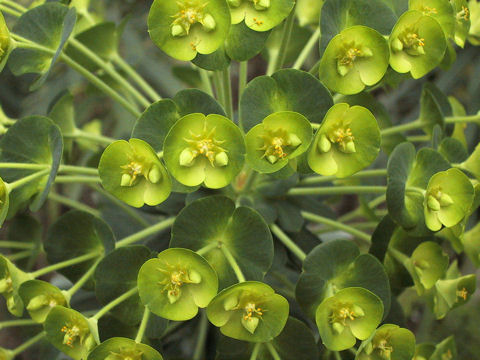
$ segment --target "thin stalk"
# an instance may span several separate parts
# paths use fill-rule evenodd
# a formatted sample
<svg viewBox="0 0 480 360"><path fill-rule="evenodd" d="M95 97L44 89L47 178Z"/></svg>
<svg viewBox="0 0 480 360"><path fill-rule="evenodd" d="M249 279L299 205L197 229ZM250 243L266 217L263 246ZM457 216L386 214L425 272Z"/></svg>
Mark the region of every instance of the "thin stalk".
<svg viewBox="0 0 480 360"><path fill-rule="evenodd" d="M214 97L214 94L212 88L212 84L210 78L209 72L206 70L199 67L198 66L198 70L202 81L202 84L204 91L213 97Z"/></svg>
<svg viewBox="0 0 480 360"><path fill-rule="evenodd" d="M101 145L105 145L107 146L117 140L109 137L80 130L81 129L76 129L74 133L72 134L64 134L64 137L68 139L76 139L87 140L95 142Z"/></svg>
<svg viewBox="0 0 480 360"><path fill-rule="evenodd" d="M448 123L469 122L476 123L480 125L480 113L479 113L475 115L460 116L448 117L445 118L445 122Z"/></svg>
<svg viewBox="0 0 480 360"><path fill-rule="evenodd" d="M218 243L211 243L200 249L196 251L197 254L202 256L204 255L213 249L219 247Z"/></svg>
<svg viewBox="0 0 480 360"><path fill-rule="evenodd" d="M362 214L362 209L361 207L357 207L356 209L347 213L343 215L338 218L338 221L343 223L349 221ZM387 195L383 194L369 202L368 205L371 208L375 208L386 201L386 196Z"/></svg>
<svg viewBox="0 0 480 360"><path fill-rule="evenodd" d="M307 58L316 44L317 44L320 37L320 27L318 27L312 35L307 43L299 55L292 68L295 69L301 69Z"/></svg>
<svg viewBox="0 0 480 360"><path fill-rule="evenodd" d="M295 5L294 7L285 21L281 37L281 44L278 53L274 53L270 60L267 72L267 75L271 75L275 72L283 67L286 59L286 51L288 47L291 37L294 22L295 12Z"/></svg>
<svg viewBox="0 0 480 360"><path fill-rule="evenodd" d="M340 353L337 351L333 351L334 356L336 360L342 360Z"/></svg>
<svg viewBox="0 0 480 360"><path fill-rule="evenodd" d="M19 17L23 14L14 9L10 8L6 6L0 5L0 10L11 15L15 17Z"/></svg>
<svg viewBox="0 0 480 360"><path fill-rule="evenodd" d="M143 90L152 100L157 101L163 99L146 80L129 64L120 56L116 55L113 60L119 67L121 69Z"/></svg>
<svg viewBox="0 0 480 360"><path fill-rule="evenodd" d="M248 81L248 61L243 61L239 63L239 73L238 98L240 99L244 91Z"/></svg>
<svg viewBox="0 0 480 360"><path fill-rule="evenodd" d="M31 338L21 345L14 349L10 352L13 356L13 358L25 351L29 348L34 345L40 341L46 336L46 332L42 331L42 332Z"/></svg>
<svg viewBox="0 0 480 360"><path fill-rule="evenodd" d="M340 222L308 212L302 211L301 213L304 218L313 222L330 226L336 229L344 231L348 233L369 243L371 242L371 236L364 232L356 229L348 225L340 223Z"/></svg>
<svg viewBox="0 0 480 360"><path fill-rule="evenodd" d="M221 249L223 253L229 264L235 273L236 276L240 284L241 283L246 281L245 275L244 277L243 273L235 259L229 250L224 246L222 246Z"/></svg>
<svg viewBox="0 0 480 360"><path fill-rule="evenodd" d="M25 7L18 3L13 1L7 0L1 0L0 3L2 3L16 9L17 10L22 13L26 11L27 10Z"/></svg>
<svg viewBox="0 0 480 360"><path fill-rule="evenodd" d="M216 72L213 72L213 79L216 91L216 98L222 105L225 103L225 99L223 85L222 77L218 71L214 71Z"/></svg>
<svg viewBox="0 0 480 360"><path fill-rule="evenodd" d="M49 199L56 202L69 207L73 209L76 209L82 211L87 212L97 217L100 217L101 213L101 212L91 207L73 199L51 192L48 196Z"/></svg>
<svg viewBox="0 0 480 360"><path fill-rule="evenodd" d="M409 136L407 137L407 141L412 142L429 142L431 139L431 137L427 135L418 135L416 136Z"/></svg>
<svg viewBox="0 0 480 360"><path fill-rule="evenodd" d="M333 195L356 194L368 194L385 193L386 189L386 186L338 186L334 187L300 188L293 188L286 194L292 196L305 195Z"/></svg>
<svg viewBox="0 0 480 360"><path fill-rule="evenodd" d="M81 263L92 259L99 256L101 253L98 251L89 253L70 259L48 266L38 270L31 273L30 274L33 278L37 278L51 272Z"/></svg>
<svg viewBox="0 0 480 360"><path fill-rule="evenodd" d="M102 308L94 315L90 319L97 320L98 320L105 315L111 310L138 292L138 288L134 287L120 296L113 300Z"/></svg>
<svg viewBox="0 0 480 360"><path fill-rule="evenodd" d="M136 343L141 343L143 339L145 332L147 328L148 323L150 316L150 312L148 308L146 306L144 312L135 340Z"/></svg>
<svg viewBox="0 0 480 360"><path fill-rule="evenodd" d="M116 247L121 247L126 246L141 240L151 235L155 234L164 230L171 227L175 221L175 217L171 217L164 220L156 224L152 225L145 229L126 237L123 239L117 242Z"/></svg>
<svg viewBox="0 0 480 360"><path fill-rule="evenodd" d="M316 77L318 77L319 68L320 64L320 60L318 60L309 71L309 73L315 76Z"/></svg>
<svg viewBox="0 0 480 360"><path fill-rule="evenodd" d="M19 319L17 320L11 320L0 322L0 330L11 327L20 327L27 326L42 325L38 323L31 319Z"/></svg>
<svg viewBox="0 0 480 360"><path fill-rule="evenodd" d="M0 169L13 169L36 170L40 170L52 168L50 164L43 164L21 163L0 163ZM94 168L78 166L68 165L60 165L58 172L65 172L83 174L94 175L98 175L98 170Z"/></svg>
<svg viewBox="0 0 480 360"><path fill-rule="evenodd" d="M198 327L198 334L196 343L193 356L193 360L201 360L204 353L205 348L205 344L207 337L208 331L208 327L209 323L205 311L201 311L200 314L200 321Z"/></svg>
<svg viewBox="0 0 480 360"><path fill-rule="evenodd" d="M96 176L87 176L75 175L69 176L71 175L66 175L62 176L57 176L55 180L55 183L59 184L78 183L99 183L101 182L100 177Z"/></svg>
<svg viewBox="0 0 480 360"><path fill-rule="evenodd" d="M11 261L17 261L31 256L34 252L34 250L32 249L30 250L26 250L12 254L8 255L7 258Z"/></svg>
<svg viewBox="0 0 480 360"><path fill-rule="evenodd" d="M266 342L265 345L270 353L273 359L276 360L281 360L281 358L276 350L271 343L272 342Z"/></svg>
<svg viewBox="0 0 480 360"><path fill-rule="evenodd" d="M139 103L145 107L147 107L151 104L149 100L145 98L142 94L120 75L110 63L108 63L87 47L79 41L74 38L70 38L68 44L75 48L85 56L93 62L103 70L122 86L122 88L129 92Z"/></svg>
<svg viewBox="0 0 480 360"><path fill-rule="evenodd" d="M233 108L232 89L230 75L230 67L227 67L226 69L222 71L222 75L224 94L224 105L227 117L233 121Z"/></svg>
<svg viewBox="0 0 480 360"><path fill-rule="evenodd" d="M395 134L400 133L406 131L418 129L426 125L418 120L415 120L415 121L404 124L397 125L389 128L383 129L381 131L381 135L383 136Z"/></svg>
<svg viewBox="0 0 480 360"><path fill-rule="evenodd" d="M301 261L303 262L307 256L304 251L287 236L277 225L273 224L270 227L272 231L283 244Z"/></svg>
<svg viewBox="0 0 480 360"><path fill-rule="evenodd" d="M98 259L74 284L68 290L64 292L64 294L67 299L71 299L76 292L79 291L90 278L94 273L98 264L100 263L101 259Z"/></svg>
<svg viewBox="0 0 480 360"><path fill-rule="evenodd" d="M391 256L401 264L404 264L407 259L410 258L401 252L391 247L389 247L387 251L387 253Z"/></svg>
<svg viewBox="0 0 480 360"><path fill-rule="evenodd" d="M256 343L254 347L251 355L250 360L257 360L258 355L261 347L262 343Z"/></svg>
<svg viewBox="0 0 480 360"><path fill-rule="evenodd" d="M37 172L15 181L11 183L6 184L7 186L8 191L11 191L22 186L39 178L42 177L50 172L50 169L46 169Z"/></svg>
<svg viewBox="0 0 480 360"><path fill-rule="evenodd" d="M0 241L0 248L20 249L32 249L36 246L34 244L30 243L24 243L16 241L9 241L3 240L5 241Z"/></svg>
<svg viewBox="0 0 480 360"><path fill-rule="evenodd" d="M347 179L355 179L377 177L382 177L387 175L387 169L373 169L371 170L367 170L361 171L353 175L348 177ZM314 176L303 179L300 183L302 185L309 185L330 182L338 180L337 176ZM344 180L346 179L341 179Z"/></svg>

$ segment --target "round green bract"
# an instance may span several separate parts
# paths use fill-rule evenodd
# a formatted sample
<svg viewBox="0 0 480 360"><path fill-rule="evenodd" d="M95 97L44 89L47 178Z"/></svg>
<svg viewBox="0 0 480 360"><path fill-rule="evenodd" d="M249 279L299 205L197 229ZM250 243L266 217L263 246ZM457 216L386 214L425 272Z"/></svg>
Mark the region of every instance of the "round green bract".
<svg viewBox="0 0 480 360"><path fill-rule="evenodd" d="M364 340L370 336L380 323L382 319L384 310L382 302L379 297L367 290L359 287L344 288L334 295L324 300L318 307L316 311L316 322L323 344L330 350L338 351L345 350L354 346L357 339ZM364 314L362 316L354 315L354 320L350 319L345 319L343 325L343 330L339 332L333 328L333 318L336 312L340 311L344 308L354 312L355 307L360 307Z"/></svg>
<svg viewBox="0 0 480 360"><path fill-rule="evenodd" d="M203 183L206 187L215 189L227 186L243 167L245 155L245 143L240 129L231 121L223 116L215 114L211 114L207 116L199 113L187 115L177 121L170 130L165 139L164 148L164 158L168 169L175 179L181 183L188 186L196 186ZM199 153L189 166L180 165L180 156L185 149L190 149L192 145L186 140L190 140L197 136L201 137L205 135L209 136L217 141L228 157L228 163L224 166L213 165L205 155Z"/></svg>
<svg viewBox="0 0 480 360"><path fill-rule="evenodd" d="M218 281L216 273L205 259L191 250L178 248L171 248L160 253L157 258L148 260L140 269L138 276L138 285L139 293L142 303L153 313L159 316L170 320L181 321L187 320L193 318L198 312L198 307L203 308L207 306L217 293L218 289ZM187 281L180 285L180 291L178 297L174 303L170 302L168 294L173 285L173 277L172 272L184 272L184 277ZM199 278L199 282L192 280L192 272Z"/></svg>
<svg viewBox="0 0 480 360"><path fill-rule="evenodd" d="M348 95L360 93L365 87L374 85L380 81L385 74L389 64L389 51L388 44L384 37L377 31L368 27L359 25L350 27L344 30L330 41L322 57L319 68L319 77L328 88L335 92ZM348 69L346 73L342 75L339 68L341 62L348 63L342 69ZM352 53L357 50L359 53ZM369 51L368 55L364 54Z"/></svg>
<svg viewBox="0 0 480 360"><path fill-rule="evenodd" d="M140 207L146 204L152 206L158 205L167 199L170 194L172 185L169 175L153 149L150 145L142 140L136 139L131 139L128 141L120 140L116 141L107 147L102 155L99 165L99 173L102 184L105 189L119 199L132 206L136 207ZM155 168L160 176L155 184L149 179L149 175L152 171ZM133 181L129 184L122 186L123 176L129 173ZM142 169L140 174L133 176L131 171L138 163Z"/></svg>
<svg viewBox="0 0 480 360"><path fill-rule="evenodd" d="M455 31L455 26L454 5L448 0L409 0L409 10L416 10L421 12L425 15L430 16L439 22L447 38L453 38Z"/></svg>
<svg viewBox="0 0 480 360"><path fill-rule="evenodd" d="M121 360L125 359L134 360L163 360L163 358L158 351L147 345L135 342L134 340L128 338L114 337L105 341L93 349L88 356L87 360Z"/></svg>
<svg viewBox="0 0 480 360"><path fill-rule="evenodd" d="M409 10L400 17L391 34L389 39L390 49L390 66L396 71L400 73L406 73L410 72L413 78L417 79L422 77L439 65L443 58L446 50L446 40L445 35L439 23L432 17L423 15L423 13L415 10ZM424 50L425 54L419 55L413 55L409 54L405 51L395 51L392 47L392 42L400 36L409 27L418 33L418 37L424 40Z"/></svg>
<svg viewBox="0 0 480 360"><path fill-rule="evenodd" d="M281 296L275 293L273 289L268 285L263 283L252 281L248 281L233 285L223 290L212 300L207 309L207 316L211 323L220 328L221 333L229 337L239 340L254 342L267 342L273 339L281 333L288 319L289 309L289 305L287 300ZM245 306L250 303L256 305L256 308L260 308L262 313L257 326L253 333L248 331L242 324L242 319L246 313Z"/></svg>
<svg viewBox="0 0 480 360"><path fill-rule="evenodd" d="M86 318L80 312L60 306L55 306L49 313L44 323L44 329L46 333L46 337L49 342L58 349L75 360L82 360L86 359L90 351L96 346L96 342L91 332L94 331ZM68 337L78 332L78 336L74 336L70 339ZM71 344L67 344L70 340ZM74 330L69 333L72 329Z"/></svg>
<svg viewBox="0 0 480 360"><path fill-rule="evenodd" d="M410 360L413 358L415 351L415 337L412 332L407 329L391 324L386 324L378 328L370 339L362 343L354 360L385 360L386 358L392 360ZM386 357L387 353L391 356Z"/></svg>
<svg viewBox="0 0 480 360"><path fill-rule="evenodd" d="M263 10L259 10L255 9L253 0L240 0L241 4L237 7L230 5L231 19L231 24L237 24L244 20L246 24L250 29L261 32L268 31L281 23L290 13L295 3L295 0L271 0L269 7Z"/></svg>
<svg viewBox="0 0 480 360"><path fill-rule="evenodd" d="M313 137L312 128L310 123L307 118L297 112L284 111L272 114L265 118L262 123L252 128L247 134L245 138L247 149L247 161L253 169L262 173L272 173L278 171L287 165L289 161L299 156L308 150ZM282 146L282 152L285 156L280 158L273 164L267 160L266 151L261 148L267 145L264 136L268 136L268 140L275 139L275 136L287 136L291 134L295 135L301 142L298 146ZM269 145L274 146L271 142Z"/></svg>
<svg viewBox="0 0 480 360"><path fill-rule="evenodd" d="M148 27L151 39L161 49L170 56L180 60L189 61L194 59L198 53L203 54L210 54L217 50L224 42L228 34L231 23L228 6L224 0L185 0L173 1L155 0L151 7L148 18ZM184 5L186 9L193 8L198 9L205 14L209 14L213 19L215 23L215 27L210 31L205 31L200 23L193 23L187 35L183 36L172 36L172 26L178 14L180 16Z"/></svg>
<svg viewBox="0 0 480 360"><path fill-rule="evenodd" d="M327 176L334 175L340 178L349 176L357 172L371 164L376 158L379 152L381 139L378 125L376 119L370 111L360 106L355 106L351 107L345 103L341 103L335 105L330 109L315 136L315 138L308 153L308 163L312 170L321 175ZM336 143L332 143L329 152L320 152L319 145L322 135L326 136L337 127L350 128L354 138L355 148L355 153L345 153L339 150Z"/></svg>
<svg viewBox="0 0 480 360"><path fill-rule="evenodd" d="M458 224L469 212L472 205L474 194L474 189L472 183L466 175L458 169L452 168L434 175L429 181L424 203L425 221L428 228L433 231L437 231L441 229L443 225L447 227L452 227ZM448 195L452 203L446 206L441 205L439 210L432 210L428 203L428 199L435 195L441 193L443 196Z"/></svg>
<svg viewBox="0 0 480 360"><path fill-rule="evenodd" d="M68 302L61 290L60 290L55 286L47 282L39 280L29 280L22 284L19 289L19 294L31 318L38 323L43 323L47 317L51 309L57 305L64 306L68 306Z"/></svg>

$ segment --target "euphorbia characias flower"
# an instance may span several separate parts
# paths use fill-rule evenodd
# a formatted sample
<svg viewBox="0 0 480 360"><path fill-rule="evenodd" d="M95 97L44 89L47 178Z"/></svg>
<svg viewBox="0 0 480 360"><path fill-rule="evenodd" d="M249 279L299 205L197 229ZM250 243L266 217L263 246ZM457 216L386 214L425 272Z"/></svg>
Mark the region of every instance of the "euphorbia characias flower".
<svg viewBox="0 0 480 360"><path fill-rule="evenodd" d="M382 302L378 296L363 288L355 287L342 289L332 296L324 300L318 307L316 311L316 321L323 344L330 350L341 351L352 347L356 344L356 339L364 340L369 337L380 323L382 319L384 310Z"/></svg>
<svg viewBox="0 0 480 360"><path fill-rule="evenodd" d="M164 145L164 156L167 167L176 180L187 186L196 186L204 183L207 188L219 188L227 186L243 167L245 154L245 142L239 128L230 120L220 115L215 114L205 115L198 113L193 113L185 116L176 122L167 135Z"/></svg>
<svg viewBox="0 0 480 360"><path fill-rule="evenodd" d="M414 10L410 10L403 14L396 23L389 38L390 50L390 64L393 69L400 73L406 73L410 72L413 78L417 79L425 75L439 65L444 56L447 44L445 35L441 26L434 18L420 11Z"/></svg>
<svg viewBox="0 0 480 360"><path fill-rule="evenodd" d="M376 119L368 109L360 106L355 106L351 107L345 103L341 103L335 105L329 110L316 135L308 154L308 164L312 170L321 175L329 176L334 175L340 178L349 176L369 165L374 161L378 154L380 147L380 133Z"/></svg>
<svg viewBox="0 0 480 360"><path fill-rule="evenodd" d="M51 309L58 305L63 306L67 306L67 300L61 290L47 282L39 280L29 280L22 284L19 289L19 294L24 304L32 319L37 322L43 323Z"/></svg>
<svg viewBox="0 0 480 360"><path fill-rule="evenodd" d="M20 285L26 281L31 280L31 275L19 269L8 259L0 254L0 293L5 298L8 310L15 316L22 316L24 305L18 291Z"/></svg>
<svg viewBox="0 0 480 360"><path fill-rule="evenodd" d="M278 171L282 168L287 165L289 161L299 156L307 151L313 137L312 127L309 121L302 115L296 112L285 111L272 114L265 118L262 123L255 126L248 132L245 138L247 149L247 161L254 169L262 173L272 173Z"/></svg>
<svg viewBox="0 0 480 360"><path fill-rule="evenodd" d="M161 49L169 55L180 60L188 61L194 59L198 53L203 54L210 54L217 50L224 42L228 34L231 22L229 10L225 0L155 0L151 7L148 19L148 25L150 36L155 44Z"/></svg>
<svg viewBox="0 0 480 360"><path fill-rule="evenodd" d="M114 337L108 339L93 349L88 356L88 360L163 360L162 356L158 352L158 351L147 345L135 342L134 340L128 338Z"/></svg>
<svg viewBox="0 0 480 360"><path fill-rule="evenodd" d="M439 23L443 30L447 38L453 38L455 31L455 24L454 7L449 0L409 0L409 10L416 10L422 12L424 15L433 17Z"/></svg>
<svg viewBox="0 0 480 360"><path fill-rule="evenodd" d="M382 35L375 30L365 26L351 26L344 30L330 41L322 57L319 68L319 78L327 87L336 92L349 95L359 93L367 86L371 86L379 82L383 77L388 67L389 61L389 53L388 44Z"/></svg>
<svg viewBox="0 0 480 360"><path fill-rule="evenodd" d="M178 248L171 248L160 253L157 258L148 260L140 269L138 276L138 285L139 293L142 303L153 313L169 320L182 321L193 318L198 312L198 308L205 308L217 293L218 289L218 279L216 273L203 257L190 250Z"/></svg>
<svg viewBox="0 0 480 360"><path fill-rule="evenodd" d="M220 328L222 334L235 339L253 342L267 342L278 336L283 329L288 318L289 310L289 305L287 300L280 295L276 294L272 288L266 284L254 281L246 281L229 287L223 290L212 300L207 309L207 315L211 323Z"/></svg>
<svg viewBox="0 0 480 360"><path fill-rule="evenodd" d="M282 22L289 14L293 8L295 1L293 0L226 0L230 8L232 24L237 24L245 20L245 23L250 29L261 32L267 31L273 28Z"/></svg>
<svg viewBox="0 0 480 360"><path fill-rule="evenodd" d="M157 205L167 199L171 191L171 180L166 170L153 149L150 145L142 140L136 139L130 139L128 142L123 140L116 141L107 147L102 155L99 165L99 173L103 187L109 192L121 200L134 207L140 207L145 204L153 206Z"/></svg>
<svg viewBox="0 0 480 360"><path fill-rule="evenodd" d="M433 231L438 231L444 226L451 227L456 225L467 215L471 208L474 196L474 188L468 177L460 170L453 168L433 175L430 180L427 187L424 200L424 208L425 222L428 228Z"/></svg>
<svg viewBox="0 0 480 360"><path fill-rule="evenodd" d="M376 330L374 335L369 339L363 342L358 350L355 360L410 360L413 358L415 351L415 337L412 332L405 328L401 328L397 325L389 324L385 324Z"/></svg>
<svg viewBox="0 0 480 360"><path fill-rule="evenodd" d="M463 48L469 32L471 25L471 20L470 11L467 0L451 0L454 9L455 25L455 33L454 37L455 43L459 46Z"/></svg>

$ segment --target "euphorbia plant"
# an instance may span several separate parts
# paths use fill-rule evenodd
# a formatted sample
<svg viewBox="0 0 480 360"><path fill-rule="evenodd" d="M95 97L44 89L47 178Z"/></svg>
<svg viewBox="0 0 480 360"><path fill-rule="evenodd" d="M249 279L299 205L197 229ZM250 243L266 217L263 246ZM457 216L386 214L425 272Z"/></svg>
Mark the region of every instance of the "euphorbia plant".
<svg viewBox="0 0 480 360"><path fill-rule="evenodd" d="M446 360L475 358L480 350L468 350L478 332L465 330L478 313L474 267L480 266L478 210L480 203L480 147L476 130L480 122L477 88L480 5L472 0L156 0L151 3L77 0L0 0L0 217L0 289L8 318L0 322L0 329L18 327L0 347L0 360L57 358L63 354L77 360L160 360L164 359L271 360ZM444 326L466 313L461 329Z"/></svg>

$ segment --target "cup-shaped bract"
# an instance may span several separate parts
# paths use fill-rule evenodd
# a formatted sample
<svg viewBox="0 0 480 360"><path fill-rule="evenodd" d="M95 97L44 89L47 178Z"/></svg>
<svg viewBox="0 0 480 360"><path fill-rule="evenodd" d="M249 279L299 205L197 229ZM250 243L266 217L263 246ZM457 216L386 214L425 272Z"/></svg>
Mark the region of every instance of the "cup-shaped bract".
<svg viewBox="0 0 480 360"><path fill-rule="evenodd" d="M390 64L393 69L400 73L406 73L410 72L413 78L417 79L422 77L439 65L443 58L445 53L447 44L445 35L441 26L434 18L416 10L409 10L401 16L393 29L389 38L390 52Z"/></svg>
<svg viewBox="0 0 480 360"><path fill-rule="evenodd" d="M132 206L136 207L140 207L145 204L153 206L157 205L167 199L170 194L172 185L169 175L153 149L150 145L142 140L132 138L128 142L124 140L119 140L114 142L107 147L101 157L99 165L99 173L103 187L110 193L119 199Z"/></svg>
<svg viewBox="0 0 480 360"><path fill-rule="evenodd" d="M391 324L385 324L376 330L374 335L369 339L363 342L358 350L355 360L410 360L414 357L416 343L414 334L407 329Z"/></svg>
<svg viewBox="0 0 480 360"><path fill-rule="evenodd" d="M44 323L44 327L47 340L56 348L75 360L82 360L86 359L88 354L97 344L93 334L94 330L88 320L80 313L72 309L66 308L62 306L55 306L49 313Z"/></svg>
<svg viewBox="0 0 480 360"><path fill-rule="evenodd" d="M360 93L367 86L371 86L379 82L385 74L389 64L389 52L388 43L382 35L374 29L364 26L357 25L347 28L333 38L329 43L322 57L319 68L319 77L324 84L330 89L336 92L347 95Z"/></svg>
<svg viewBox="0 0 480 360"><path fill-rule="evenodd" d="M252 281L246 281L229 287L223 290L212 300L207 309L207 316L211 323L220 328L221 333L234 339L252 342L268 342L280 334L284 327L287 321L289 313L289 305L287 300L280 295L276 294L272 288L268 285L260 282Z"/></svg>
<svg viewBox="0 0 480 360"><path fill-rule="evenodd" d="M245 24L252 30L262 32L270 30L282 22L291 12L295 3L295 0L226 0L230 8L232 24L237 24L245 20Z"/></svg>
<svg viewBox="0 0 480 360"><path fill-rule="evenodd" d="M382 302L379 297L364 288L356 287L341 289L334 295L324 300L318 307L316 311L316 323L323 343L329 350L340 351L353 347L356 343L356 339L365 340L371 335L380 323L383 317L384 308Z"/></svg>
<svg viewBox="0 0 480 360"><path fill-rule="evenodd" d="M153 313L168 320L181 321L192 319L198 312L198 308L205 308L218 292L218 279L214 270L203 257L188 249L176 248L170 248L160 253L157 258L149 260L140 268L137 281L141 302Z"/></svg>
<svg viewBox="0 0 480 360"><path fill-rule="evenodd" d="M355 106L351 107L345 103L341 103L333 106L326 115L316 135L308 154L308 163L312 170L321 175L329 176L334 175L340 178L349 176L370 165L376 158L379 152L381 139L380 132L376 119L368 109L360 106Z"/></svg>
<svg viewBox="0 0 480 360"><path fill-rule="evenodd" d="M128 338L114 337L105 341L93 349L88 356L87 360L163 360L163 358L158 351L147 345L135 342L134 340Z"/></svg>
<svg viewBox="0 0 480 360"><path fill-rule="evenodd" d="M23 302L18 292L20 285L26 281L31 280L31 275L19 269L9 260L0 254L0 293L5 299L9 312L18 317L22 316L24 307Z"/></svg>
<svg viewBox="0 0 480 360"><path fill-rule="evenodd" d="M1 11L0 13L0 71L2 70L5 65L8 58L8 55L12 48L11 36L3 15Z"/></svg>
<svg viewBox="0 0 480 360"><path fill-rule="evenodd" d="M449 0L409 0L409 10L414 10L422 12L424 15L433 17L439 23L443 30L447 38L453 38L455 31L455 24L454 7Z"/></svg>
<svg viewBox="0 0 480 360"><path fill-rule="evenodd" d="M470 11L469 6L467 0L451 0L454 9L455 25L455 33L454 37L455 43L459 46L463 48L465 44L467 38L471 27L471 22Z"/></svg>
<svg viewBox="0 0 480 360"><path fill-rule="evenodd" d="M215 52L224 42L228 34L231 22L228 6L224 0L179 0L175 1L155 0L152 5L149 13L148 22L148 27L151 39L161 49L170 56L180 60L189 61L195 58L197 54L209 54Z"/></svg>
<svg viewBox="0 0 480 360"><path fill-rule="evenodd" d="M38 323L43 323L47 317L51 309L57 305L66 306L68 302L61 290L55 286L47 282L39 280L30 280L23 283L20 287L18 292L31 318Z"/></svg>
<svg viewBox="0 0 480 360"><path fill-rule="evenodd" d="M467 303L475 292L476 288L476 276L473 274L462 276L458 275L453 278L447 274L446 279L438 280L433 290L430 295L429 302L436 319L441 319L445 317L449 311Z"/></svg>
<svg viewBox="0 0 480 360"><path fill-rule="evenodd" d="M9 207L9 191L7 185L3 180L4 179L0 178L0 227L2 226L7 216Z"/></svg>
<svg viewBox="0 0 480 360"><path fill-rule="evenodd" d="M470 0L468 3L468 7L471 25L469 30L468 37L468 41L474 45L480 45L480 3L476 0Z"/></svg>
<svg viewBox="0 0 480 360"><path fill-rule="evenodd" d="M440 172L434 175L429 181L424 200L424 208L425 222L428 228L433 231L439 231L443 226L450 227L457 225L470 211L474 197L474 188L468 177L461 171L455 168L452 168L445 171Z"/></svg>
<svg viewBox="0 0 480 360"><path fill-rule="evenodd" d="M245 140L247 147L247 161L253 169L262 173L272 173L278 171L287 165L289 161L299 156L308 150L313 137L312 127L308 119L299 113L287 111L282 111L270 115L265 118L262 123L255 126L246 135Z"/></svg>
<svg viewBox="0 0 480 360"><path fill-rule="evenodd" d="M167 135L164 144L164 158L168 169L177 181L187 186L196 186L204 183L205 187L217 189L227 186L242 168L245 160L245 141L239 128L231 121L223 116L215 114L206 115L198 113L194 113L185 116L176 122Z"/></svg>

